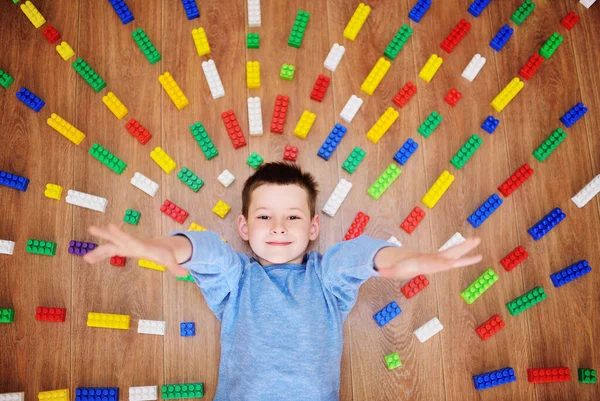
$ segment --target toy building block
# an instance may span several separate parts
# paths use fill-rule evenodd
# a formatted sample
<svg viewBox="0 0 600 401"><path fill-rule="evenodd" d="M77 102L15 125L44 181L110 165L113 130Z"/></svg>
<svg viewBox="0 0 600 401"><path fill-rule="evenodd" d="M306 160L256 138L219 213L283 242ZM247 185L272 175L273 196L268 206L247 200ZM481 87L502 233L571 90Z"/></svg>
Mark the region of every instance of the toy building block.
<svg viewBox="0 0 600 401"><path fill-rule="evenodd" d="M187 17L188 20L192 20L200 17L200 13L195 0L182 0L182 4L186 13Z"/></svg>
<svg viewBox="0 0 600 401"><path fill-rule="evenodd" d="M501 265L504 267L505 271L511 271L516 267L523 261L528 258L528 253L523 246L518 246L500 261Z"/></svg>
<svg viewBox="0 0 600 401"><path fill-rule="evenodd" d="M435 75L439 69L443 62L443 59L435 54L433 54L428 60L422 69L419 73L419 77L425 81L429 83Z"/></svg>
<svg viewBox="0 0 600 401"><path fill-rule="evenodd" d="M125 25L134 20L134 17L130 10L126 4L123 0L109 0L109 1L117 15Z"/></svg>
<svg viewBox="0 0 600 401"><path fill-rule="evenodd" d="M102 388L94 387L96 388L77 388L75 394L76 396L75 401L119 401L119 388L102 387Z"/></svg>
<svg viewBox="0 0 600 401"><path fill-rule="evenodd" d="M36 308L35 320L39 321L60 322L65 322L66 314L66 308L62 308L44 307L40 306Z"/></svg>
<svg viewBox="0 0 600 401"><path fill-rule="evenodd" d="M192 30L192 36L197 52L199 56L203 56L209 54L211 50L206 33L203 27L199 27ZM250 35L252 34L247 34Z"/></svg>
<svg viewBox="0 0 600 401"><path fill-rule="evenodd" d="M169 174L176 168L177 164L161 147L157 146L150 154L151 157L156 163L165 173Z"/></svg>
<svg viewBox="0 0 600 401"><path fill-rule="evenodd" d="M157 386L156 385L152 386L145 386L129 387L129 401L151 401L158 400L157 390Z"/></svg>
<svg viewBox="0 0 600 401"><path fill-rule="evenodd" d="M580 4L581 4L588 9L597 1L595 0L580 0Z"/></svg>
<svg viewBox="0 0 600 401"><path fill-rule="evenodd" d="M420 126L417 131L420 134L425 138L428 138L435 130L439 126L443 119L441 115L437 112L433 111L425 120Z"/></svg>
<svg viewBox="0 0 600 401"><path fill-rule="evenodd" d="M494 371L472 376L475 388L479 391L516 381L514 369L510 367L505 368Z"/></svg>
<svg viewBox="0 0 600 401"><path fill-rule="evenodd" d="M553 285L557 288L562 286L584 275L588 274L592 270L587 260L581 260L557 272L550 275Z"/></svg>
<svg viewBox="0 0 600 401"><path fill-rule="evenodd" d="M416 206L400 225L400 226L406 233L411 234L416 228L420 223L426 215L426 214L420 207Z"/></svg>
<svg viewBox="0 0 600 401"><path fill-rule="evenodd" d="M347 128L337 122L334 127L318 151L317 155L327 161L328 161L346 133L347 132Z"/></svg>
<svg viewBox="0 0 600 401"><path fill-rule="evenodd" d="M386 241L397 246L398 247L402 247L402 245L400 241L394 236L390 236L390 238Z"/></svg>
<svg viewBox="0 0 600 401"><path fill-rule="evenodd" d="M310 98L315 101L322 102L324 96L330 83L330 78L321 74L320 73L311 92Z"/></svg>
<svg viewBox="0 0 600 401"><path fill-rule="evenodd" d="M472 215L467 218L467 220L474 228L478 228L494 211L496 211L503 202L501 198L497 194L493 194L480 206L476 210Z"/></svg>
<svg viewBox="0 0 600 401"><path fill-rule="evenodd" d="M247 164L256 170L259 166L263 164L264 160L265 159L255 152L252 152L248 158L246 162Z"/></svg>
<svg viewBox="0 0 600 401"><path fill-rule="evenodd" d="M82 241L71 240L69 243L68 252L70 254L78 256L83 256L97 248L98 245L94 243Z"/></svg>
<svg viewBox="0 0 600 401"><path fill-rule="evenodd" d="M296 48L300 48L307 26L310 16L308 12L300 10L298 12L288 40L288 45Z"/></svg>
<svg viewBox="0 0 600 401"><path fill-rule="evenodd" d="M192 135L198 144L204 155L207 160L210 160L218 155L219 153L207 132L206 131L202 123L198 122L190 126L190 131Z"/></svg>
<svg viewBox="0 0 600 401"><path fill-rule="evenodd" d="M520 70L519 74L523 79L527 80L531 79L534 74L539 68L543 62L544 58L539 55L540 54L534 53L530 58L524 66Z"/></svg>
<svg viewBox="0 0 600 401"><path fill-rule="evenodd" d="M24 392L14 392L12 393L0 393L0 401L25 401ZM12 1L15 2L14 0Z"/></svg>
<svg viewBox="0 0 600 401"><path fill-rule="evenodd" d="M425 205L431 209L435 206L453 182L454 182L455 178L452 174L445 170L444 170L425 195L422 200Z"/></svg>
<svg viewBox="0 0 600 401"><path fill-rule="evenodd" d="M138 211L130 209L127 209L123 219L124 222L128 224L135 225L137 226L139 224L139 220L142 214Z"/></svg>
<svg viewBox="0 0 600 401"><path fill-rule="evenodd" d="M428 340L443 329L443 326L437 317L435 317L429 321L422 326L418 328L413 332L420 342L423 343Z"/></svg>
<svg viewBox="0 0 600 401"><path fill-rule="evenodd" d="M0 86L5 87L3 88L8 89L10 85L14 82L14 78L4 71L0 69Z"/></svg>
<svg viewBox="0 0 600 401"><path fill-rule="evenodd" d="M526 310L546 299L547 295L542 287L538 286L526 293L516 298L512 301L506 304L508 310L511 316L516 316L525 310Z"/></svg>
<svg viewBox="0 0 600 401"><path fill-rule="evenodd" d="M571 376L569 367L557 367L553 368L527 368L528 382L533 383L539 383L562 382L571 381Z"/></svg>
<svg viewBox="0 0 600 401"><path fill-rule="evenodd" d="M393 103L397 105L399 108L403 108L417 92L417 87L413 83L409 81L393 98Z"/></svg>
<svg viewBox="0 0 600 401"><path fill-rule="evenodd" d="M180 336L184 337L191 336L195 336L195 323L193 322L181 322L180 325Z"/></svg>
<svg viewBox="0 0 600 401"><path fill-rule="evenodd" d="M136 187L152 197L154 197L157 191L158 191L159 185L155 182L137 171L129 182Z"/></svg>
<svg viewBox="0 0 600 401"><path fill-rule="evenodd" d="M166 267L158 264L152 261L144 259L140 259L139 261L138 259L138 266L148 269L159 271L163 272L166 271Z"/></svg>
<svg viewBox="0 0 600 401"><path fill-rule="evenodd" d="M87 325L88 327L105 328L118 329L125 330L129 330L130 326L130 321L131 317L129 315L115 314L100 313L94 312L88 312Z"/></svg>
<svg viewBox="0 0 600 401"><path fill-rule="evenodd" d="M14 251L14 247L15 245L14 241L2 240L0 240L0 254L2 254L13 255Z"/></svg>
<svg viewBox="0 0 600 401"><path fill-rule="evenodd" d="M366 154L364 150L359 147L355 147L347 158L343 163L342 168L349 173L352 174L363 160Z"/></svg>
<svg viewBox="0 0 600 401"><path fill-rule="evenodd" d="M524 87L524 82L517 77L514 77L511 81L494 99L491 103L491 105L497 112L501 112L514 98Z"/></svg>
<svg viewBox="0 0 600 401"><path fill-rule="evenodd" d="M388 370L392 370L398 367L402 367L402 362L396 352L393 353L385 356L384 355L384 360L388 369Z"/></svg>
<svg viewBox="0 0 600 401"><path fill-rule="evenodd" d="M525 0L511 16L511 20L518 26L522 24L531 14L536 7L535 3L530 0Z"/></svg>
<svg viewBox="0 0 600 401"><path fill-rule="evenodd" d="M43 29L42 33L47 40L52 44L56 43L57 41L61 39L61 34L53 27L54 26L48 25Z"/></svg>
<svg viewBox="0 0 600 401"><path fill-rule="evenodd" d="M514 29L507 24L501 28L491 41L489 45L496 51L499 52L503 48L514 33Z"/></svg>
<svg viewBox="0 0 600 401"><path fill-rule="evenodd" d="M232 110L227 110L221 114L221 116L230 139L234 148L237 149L246 145L247 144L244 137L235 114Z"/></svg>
<svg viewBox="0 0 600 401"><path fill-rule="evenodd" d="M63 389L59 390L56 390L40 392L38 394L38 400L41 401L69 401L69 389Z"/></svg>
<svg viewBox="0 0 600 401"><path fill-rule="evenodd" d="M478 327L475 330L482 340L486 340L490 338L505 326L504 322L498 314L494 315Z"/></svg>
<svg viewBox="0 0 600 401"><path fill-rule="evenodd" d="M166 322L164 321L152 320L148 320L140 319L138 323L138 328L137 332L140 334L145 334L160 335L164 336L166 332Z"/></svg>
<svg viewBox="0 0 600 401"><path fill-rule="evenodd" d="M564 37L560 35L556 32L554 32L541 48L539 54L546 59L549 59L554 53L562 43L564 41Z"/></svg>
<svg viewBox="0 0 600 401"><path fill-rule="evenodd" d="M444 98L444 101L450 105L450 106L454 107L462 97L462 95L459 91L454 88L452 88L447 94Z"/></svg>
<svg viewBox="0 0 600 401"><path fill-rule="evenodd" d="M378 178L368 189L367 192L372 199L378 200L383 194L400 175L402 171L392 162L386 169Z"/></svg>
<svg viewBox="0 0 600 401"><path fill-rule="evenodd" d="M69 204L104 213L108 202L107 199L97 196L81 192L74 190L69 190L67 194L66 201Z"/></svg>
<svg viewBox="0 0 600 401"><path fill-rule="evenodd" d="M29 179L15 174L13 174L0 170L0 186L4 186L24 192L27 190L28 185L30 181Z"/></svg>
<svg viewBox="0 0 600 401"><path fill-rule="evenodd" d="M451 236L449 240L444 243L438 250L438 252L442 252L446 250L451 247L455 246L465 241L466 240L462 234L458 232L457 232Z"/></svg>
<svg viewBox="0 0 600 401"><path fill-rule="evenodd" d="M415 23L419 23L422 18L426 13L431 6L433 1L429 0L418 0L414 7L411 10L408 15L410 19L414 21Z"/></svg>
<svg viewBox="0 0 600 401"><path fill-rule="evenodd" d="M453 166L459 170L465 165L475 152L482 144L482 140L477 134L473 134L465 144L459 150L456 155L452 158L450 162Z"/></svg>
<svg viewBox="0 0 600 401"><path fill-rule="evenodd" d="M460 294L467 304L472 304L477 299L486 291L491 287L491 285L497 281L499 277L492 268L489 268L479 277L471 284L464 290Z"/></svg>
<svg viewBox="0 0 600 401"><path fill-rule="evenodd" d="M247 48L250 49L259 49L260 47L260 37L259 33L247 33L246 42Z"/></svg>
<svg viewBox="0 0 600 401"><path fill-rule="evenodd" d="M175 105L179 111L188 105L189 105L189 101L182 91L181 89L172 76L169 72L165 72L165 73L159 76L159 82Z"/></svg>
<svg viewBox="0 0 600 401"><path fill-rule="evenodd" d="M63 59L65 61L67 61L75 55L74 51L71 47L66 41L62 41L61 44L60 44L56 46L56 50Z"/></svg>
<svg viewBox="0 0 600 401"><path fill-rule="evenodd" d="M469 31L471 27L471 23L465 20L466 19L461 19L458 23L444 40L441 45L441 48L448 54L452 52Z"/></svg>
<svg viewBox="0 0 600 401"><path fill-rule="evenodd" d="M560 208L555 208L537 223L528 230L528 232L535 241L539 240L563 220L566 216Z"/></svg>
<svg viewBox="0 0 600 401"><path fill-rule="evenodd" d="M55 242L33 239L28 239L26 246L26 252L33 254L48 256L55 256L56 252L56 244Z"/></svg>
<svg viewBox="0 0 600 401"><path fill-rule="evenodd" d="M284 150L283 159L283 160L296 161L298 153L298 148L290 145L286 145Z"/></svg>
<svg viewBox="0 0 600 401"><path fill-rule="evenodd" d="M150 63L152 65L156 63L162 59L160 54L152 42L142 28L138 28L132 32L132 36L134 40L144 55Z"/></svg>
<svg viewBox="0 0 600 401"><path fill-rule="evenodd" d="M285 80L292 81L294 77L295 69L294 65L284 64L282 66L280 73L280 78Z"/></svg>
<svg viewBox="0 0 600 401"><path fill-rule="evenodd" d="M353 119L362 105L364 101L362 99L353 94L351 96L342 110L340 114L340 118L349 124Z"/></svg>
<svg viewBox="0 0 600 401"><path fill-rule="evenodd" d="M285 123L286 118L289 104L289 97L282 95L277 95L275 103L271 121L270 130L273 133L278 133L282 134Z"/></svg>
<svg viewBox="0 0 600 401"><path fill-rule="evenodd" d="M223 186L227 188L228 187L232 184L235 179L235 176L230 172L226 169L218 176L218 180Z"/></svg>
<svg viewBox="0 0 600 401"><path fill-rule="evenodd" d="M403 166L413 154L414 154L418 147L418 143L417 143L409 137L406 142L402 146L396 153L393 158L398 163Z"/></svg>
<svg viewBox="0 0 600 401"><path fill-rule="evenodd" d="M385 326L386 324L401 313L402 311L395 301L392 302L375 314L373 317L377 324L381 327Z"/></svg>
<svg viewBox="0 0 600 401"><path fill-rule="evenodd" d="M570 11L560 22L563 27L564 27L568 30L570 30L579 22L580 18L574 11Z"/></svg>
<svg viewBox="0 0 600 401"><path fill-rule="evenodd" d="M115 255L110 258L110 264L113 266L120 267L124 267L126 263L126 257L121 256L117 255Z"/></svg>
<svg viewBox="0 0 600 401"><path fill-rule="evenodd" d="M481 127L482 129L490 134L491 134L495 131L498 126L500 121L492 116L490 115L484 121Z"/></svg>
<svg viewBox="0 0 600 401"><path fill-rule="evenodd" d="M560 128L557 128L546 140L533 152L533 156L539 161L542 162L546 160L567 137L567 133Z"/></svg>
<svg viewBox="0 0 600 401"><path fill-rule="evenodd" d="M247 89L255 89L260 88L260 63L257 61L248 61L246 66L247 78Z"/></svg>
<svg viewBox="0 0 600 401"><path fill-rule="evenodd" d="M399 30L395 35L384 51L384 55L393 61L397 56L409 39L413 32L413 29L408 26L407 24L403 24Z"/></svg>
<svg viewBox="0 0 600 401"><path fill-rule="evenodd" d="M376 144L377 144L397 119L400 113L391 107L388 108L382 115L378 120L370 129L367 133L367 139Z"/></svg>
<svg viewBox="0 0 600 401"><path fill-rule="evenodd" d="M323 64L325 68L333 72L336 70L345 52L345 47L338 44L339 43L334 43Z"/></svg>
<svg viewBox="0 0 600 401"><path fill-rule="evenodd" d="M127 166L128 165L112 153L100 145L95 142L90 149L88 153L93 157L99 161L113 171L119 175L124 171Z"/></svg>
<svg viewBox="0 0 600 401"><path fill-rule="evenodd" d="M4 309L0 309L0 323L12 323L14 320L14 310L12 309L6 309L2 308Z"/></svg>
<svg viewBox="0 0 600 401"><path fill-rule="evenodd" d="M330 196L323 207L322 211L329 216L334 217L338 210L341 205L347 196L349 192L352 187L352 183L342 178L338 183Z"/></svg>
<svg viewBox="0 0 600 401"><path fill-rule="evenodd" d="M583 102L579 102L563 115L559 120L564 124L566 128L570 128L572 126L581 118L588 112L588 108L584 106Z"/></svg>
<svg viewBox="0 0 600 401"><path fill-rule="evenodd" d="M43 25L46 21L44 17L30 1L27 1L23 4L21 4L20 8L34 26L36 29Z"/></svg>
<svg viewBox="0 0 600 401"><path fill-rule="evenodd" d="M369 95L372 95L374 91L378 86L382 80L385 76L391 66L391 62L382 57L381 56L373 68L363 82L361 86L361 90Z"/></svg>
<svg viewBox="0 0 600 401"><path fill-rule="evenodd" d="M302 139L306 139L309 133L316 118L316 114L312 113L305 109L294 130L294 135Z"/></svg>
<svg viewBox="0 0 600 401"><path fill-rule="evenodd" d="M472 4L469 6L468 11L471 15L477 18L485 9L489 4L490 4L491 0L474 0Z"/></svg>
<svg viewBox="0 0 600 401"><path fill-rule="evenodd" d="M261 101L259 97L249 97L247 100L248 112L249 126L249 130L250 136L254 136L263 135L263 129L262 114Z"/></svg>
<svg viewBox="0 0 600 401"><path fill-rule="evenodd" d="M463 71L461 76L471 82L475 79L485 64L487 59L479 54L475 54L469 63Z"/></svg>
<svg viewBox="0 0 600 401"><path fill-rule="evenodd" d="M160 209L162 213L166 214L174 220L182 225L189 215L187 211L186 211L167 199L164 202Z"/></svg>
<svg viewBox="0 0 600 401"><path fill-rule="evenodd" d="M204 185L204 181L195 174L190 170L184 166L177 175L178 179L195 192L198 192L203 185Z"/></svg>
<svg viewBox="0 0 600 401"><path fill-rule="evenodd" d="M580 383L591 384L596 384L597 382L597 373L595 369L585 368L578 368L578 380Z"/></svg>
<svg viewBox="0 0 600 401"><path fill-rule="evenodd" d="M600 192L600 174L592 180L581 190L573 197L571 199L579 208L583 207Z"/></svg>
<svg viewBox="0 0 600 401"><path fill-rule="evenodd" d="M359 237L363 233L366 226L370 219L370 216L362 212L358 212L350 226L344 237L344 241L353 239Z"/></svg>
<svg viewBox="0 0 600 401"><path fill-rule="evenodd" d="M371 11L371 7L363 3L359 3L359 4L345 28L343 32L343 36L348 39L354 41L360 31L366 20Z"/></svg>
<svg viewBox="0 0 600 401"><path fill-rule="evenodd" d="M149 131L143 126L139 122L132 118L126 123L125 127L130 134L134 137L142 144L146 144L152 137Z"/></svg>
<svg viewBox="0 0 600 401"><path fill-rule="evenodd" d="M224 88L214 60L210 60L202 62L202 67L213 99L217 99L225 96Z"/></svg>
<svg viewBox="0 0 600 401"><path fill-rule="evenodd" d="M82 58L78 58L72 65L78 74L83 78L85 82L89 84L96 93L100 92L104 88L106 87L106 83Z"/></svg>
<svg viewBox="0 0 600 401"><path fill-rule="evenodd" d="M425 275L420 275L415 277L402 287L401 286L401 291L407 299L410 299L426 287L429 283Z"/></svg>
<svg viewBox="0 0 600 401"><path fill-rule="evenodd" d="M168 384L162 385L161 390L161 397L163 400L174 399L201 398L204 396L204 383L186 383L184 384Z"/></svg>
<svg viewBox="0 0 600 401"><path fill-rule="evenodd" d="M194 222L192 222L189 227L187 231L197 231L199 232L208 230L206 228ZM227 171L226 169L225 171Z"/></svg>
<svg viewBox="0 0 600 401"><path fill-rule="evenodd" d="M509 196L511 194L519 187L530 177L533 175L534 171L527 163L523 165L508 178L498 189L505 197Z"/></svg>
<svg viewBox="0 0 600 401"><path fill-rule="evenodd" d="M21 87L19 91L15 93L17 98L18 99L27 106L36 112L38 112L42 109L45 104L45 102L31 91L24 87Z"/></svg>
<svg viewBox="0 0 600 401"><path fill-rule="evenodd" d="M226 203L221 200L220 199L214 207L213 207L212 211L216 214L221 218L224 219L231 209L231 207Z"/></svg>
<svg viewBox="0 0 600 401"><path fill-rule="evenodd" d="M261 11L260 0L247 0L248 23L248 27L261 27Z"/></svg>

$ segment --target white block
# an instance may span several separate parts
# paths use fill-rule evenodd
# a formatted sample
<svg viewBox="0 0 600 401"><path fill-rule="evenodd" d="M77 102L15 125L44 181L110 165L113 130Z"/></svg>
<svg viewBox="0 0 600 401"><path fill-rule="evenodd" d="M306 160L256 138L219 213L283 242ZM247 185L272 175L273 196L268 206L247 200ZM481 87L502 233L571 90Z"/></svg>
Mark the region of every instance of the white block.
<svg viewBox="0 0 600 401"><path fill-rule="evenodd" d="M263 135L263 125L262 116L261 101L259 97L249 97L247 100L248 109L249 129L251 136L256 136Z"/></svg>
<svg viewBox="0 0 600 401"><path fill-rule="evenodd" d="M202 62L202 67L210 90L212 95L213 99L217 99L221 97L225 96L224 88L220 77L215 64L214 60L211 60Z"/></svg>
<svg viewBox="0 0 600 401"><path fill-rule="evenodd" d="M0 240L0 254L4 254L13 255L14 250L15 242L7 240ZM15 393L10 393L13 394L17 394Z"/></svg>
<svg viewBox="0 0 600 401"><path fill-rule="evenodd" d="M400 247L402 246L401 242L394 236L390 236L390 237L387 241L391 243Z"/></svg>
<svg viewBox="0 0 600 401"><path fill-rule="evenodd" d="M465 241L466 239L458 232L456 232L446 243L439 248L438 252L442 252L451 247L459 244Z"/></svg>
<svg viewBox="0 0 600 401"><path fill-rule="evenodd" d="M333 72L336 70L345 52L345 47L338 44L339 43L334 43L327 57L324 62L324 67L329 70Z"/></svg>
<svg viewBox="0 0 600 401"><path fill-rule="evenodd" d="M600 192L600 174L593 179L581 190L573 197L571 199L580 209L584 206Z"/></svg>
<svg viewBox="0 0 600 401"><path fill-rule="evenodd" d="M414 333L420 342L423 343L428 340L433 336L441 331L443 327L441 323L437 317L435 317L429 321L422 326L415 330Z"/></svg>
<svg viewBox="0 0 600 401"><path fill-rule="evenodd" d="M166 329L166 321L144 320L140 319L138 325L138 333L144 334L165 335Z"/></svg>
<svg viewBox="0 0 600 401"><path fill-rule="evenodd" d="M157 385L153 386L147 386L129 387L129 401L149 401L158 399L157 392Z"/></svg>
<svg viewBox="0 0 600 401"><path fill-rule="evenodd" d="M224 187L228 187L232 184L235 179L235 176L230 172L226 169L218 176L218 180Z"/></svg>
<svg viewBox="0 0 600 401"><path fill-rule="evenodd" d="M355 95L352 95L344 107L340 114L341 119L349 123L351 122L362 105L363 104L363 100Z"/></svg>
<svg viewBox="0 0 600 401"><path fill-rule="evenodd" d="M248 0L248 27L261 27L261 11L260 0Z"/></svg>
<svg viewBox="0 0 600 401"><path fill-rule="evenodd" d="M0 394L0 401L24 401L24 392L16 392L12 393L4 393Z"/></svg>
<svg viewBox="0 0 600 401"><path fill-rule="evenodd" d="M336 214L343 201L344 201L352 187L352 183L344 179L340 179L334 190L324 206L322 210L324 213L332 217Z"/></svg>
<svg viewBox="0 0 600 401"><path fill-rule="evenodd" d="M580 3L584 6L589 9L591 5L593 5L594 4L596 0L580 0Z"/></svg>
<svg viewBox="0 0 600 401"><path fill-rule="evenodd" d="M481 56L480 54L475 54L465 69L462 73L462 77L472 82L479 73L486 62L486 58Z"/></svg>
<svg viewBox="0 0 600 401"><path fill-rule="evenodd" d="M86 208L104 213L106 209L107 203L107 199L97 196L73 190L69 190L66 198L66 202L73 205L81 207Z"/></svg>
<svg viewBox="0 0 600 401"><path fill-rule="evenodd" d="M139 189L146 193L152 197L154 197L157 192L159 187L157 183L140 173L136 172L130 181L130 183Z"/></svg>

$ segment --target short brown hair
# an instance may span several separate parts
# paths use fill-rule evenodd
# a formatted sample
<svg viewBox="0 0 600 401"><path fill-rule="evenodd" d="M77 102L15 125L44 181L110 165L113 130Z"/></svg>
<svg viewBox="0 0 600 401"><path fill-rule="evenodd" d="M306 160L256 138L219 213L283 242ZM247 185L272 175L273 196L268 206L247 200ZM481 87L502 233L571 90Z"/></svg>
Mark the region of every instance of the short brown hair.
<svg viewBox="0 0 600 401"><path fill-rule="evenodd" d="M317 184L315 179L312 174L302 171L296 164L281 162L271 162L259 167L255 173L246 180L242 193L242 213L247 219L252 192L259 187L266 184L283 185L298 185L307 192L308 204L312 219L315 215L316 201L318 193Z"/></svg>

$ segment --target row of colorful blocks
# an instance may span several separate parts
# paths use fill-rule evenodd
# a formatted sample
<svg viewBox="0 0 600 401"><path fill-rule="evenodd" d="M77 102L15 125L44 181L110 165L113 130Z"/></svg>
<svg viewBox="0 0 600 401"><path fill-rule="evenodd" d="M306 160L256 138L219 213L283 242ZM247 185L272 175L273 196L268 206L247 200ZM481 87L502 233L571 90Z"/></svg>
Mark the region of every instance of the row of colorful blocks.
<svg viewBox="0 0 600 401"><path fill-rule="evenodd" d="M481 390L494 387L516 381L516 377L514 369L510 367L506 367L498 370L473 376L473 382L476 389ZM528 382L533 383L541 383L562 382L571 381L571 375L569 367L555 367L551 368L527 368ZM589 384L595 384L597 381L597 375L596 370L588 368L578 368L578 376L579 382Z"/></svg>

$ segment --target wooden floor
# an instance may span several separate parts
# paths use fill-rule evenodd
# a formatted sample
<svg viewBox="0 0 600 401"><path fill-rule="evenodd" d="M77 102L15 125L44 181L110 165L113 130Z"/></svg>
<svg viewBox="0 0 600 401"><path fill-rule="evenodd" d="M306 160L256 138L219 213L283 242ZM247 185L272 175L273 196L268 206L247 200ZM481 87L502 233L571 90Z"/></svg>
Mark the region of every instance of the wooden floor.
<svg viewBox="0 0 600 401"><path fill-rule="evenodd" d="M455 232L483 237L481 265L431 277L431 286L409 301L399 293L400 282L373 278L362 287L358 301L346 324L340 396L342 400L600 400L599 386L577 383L577 367L600 368L599 275L595 272L557 290L548 275L583 258L597 269L600 222L598 197L580 210L569 199L600 171L600 78L597 61L600 39L600 5L586 9L575 0L537 0L534 14L517 28L509 19L520 0L495 0L478 19L466 13L471 0L437 1L418 25L406 18L414 1L371 0L372 12L355 42L343 38L343 30L359 2L346 0L262 0L262 28L247 29L246 0L200 1L201 18L188 22L180 1L127 0L136 20L124 26L106 0L35 0L35 5L71 46L107 83L107 88L96 94L55 51L10 0L0 3L0 68L16 78L9 90L0 89L0 169L31 178L27 193L0 188L0 239L16 241L14 256L0 255L0 308L15 309L15 324L0 324L0 393L25 391L27 400L35 400L40 390L115 385L125 398L130 386L204 381L207 399L213 399L218 377L220 324L208 309L197 286L161 273L140 268L130 259L124 269L104 264L89 266L66 252L70 239L93 240L86 232L88 225L122 221L126 208L141 210L140 226L126 229L139 236L156 236L187 227L192 220L223 235L236 249L246 249L235 230L235 215L240 212L242 183L252 170L244 161L253 150L269 160L280 160L286 143L300 147L299 163L318 177L321 191L319 210L341 177L355 185L335 219L324 215L320 251L340 240L359 210L372 216L365 233L383 239L396 235L406 248L433 252ZM496 114L488 104L555 30L566 37L562 45L503 112ZM476 231L465 220L522 163L530 163L536 173ZM360 92L360 85L403 22L415 31L372 97ZM411 236L398 227L444 169L456 175L454 184ZM415 83L419 91L378 146L368 141L365 135L407 80ZM366 101L328 163L315 155L351 94L357 94ZM531 153L560 124L559 117L580 100L590 109L585 118L568 130L566 140L545 163L536 162ZM399 178L377 202L365 193L409 136L420 144ZM43 197L46 182L108 198L107 213L94 212ZM197 173L207 184L196 194L180 183L175 172L167 176L148 156L159 145L179 164ZM514 367L518 382L481 392L475 390L470 376L507 366ZM88 311L132 315L132 329L127 332L86 328ZM571 367L574 378L570 383L529 385L527 367ZM467 306L458 294L489 266L501 279L475 303ZM515 318L509 315L504 304L536 286L544 286L549 299ZM568 218L542 240L533 242L526 230L555 207L561 207ZM125 173L117 176L86 153L96 141L129 163ZM80 146L75 146L45 124L51 113L57 113L88 135ZM272 135L268 129L276 94L290 95L291 102L284 135ZM189 132L190 124L202 121L219 150L219 157L207 162ZM248 138L246 97L261 97L265 135ZM179 112L158 83L158 75L170 71L191 103ZM249 145L234 151L219 114L234 109ZM473 132L483 138L483 145L460 172L448 162ZM227 96L213 101L201 68L201 61L215 59ZM151 66L132 40L131 32L141 26L161 52L162 61ZM471 31L449 56L438 46L462 17L472 22ZM298 9L311 12L308 28L300 50L286 45ZM473 329L494 314L501 314L507 326L489 341L481 341ZM56 257L42 257L24 252L27 238L52 240L59 244ZM36 306L67 307L66 324L45 323L34 320ZM436 315L444 325L442 333L422 345L411 332ZM394 299L404 312L383 329L374 324L371 315ZM530 258L510 273L503 270L498 261L519 244L527 249ZM150 198L127 182L137 170L160 184L158 196ZM163 200L170 199L191 213L183 227L159 212ZM39 114L18 102L14 92L23 85L47 102ZM133 139L123 127L130 117L139 120L154 136L145 147ZM444 64L430 84L418 78L418 72L433 52L443 56ZM307 141L293 136L293 129L305 108L318 116ZM460 77L461 72L476 52L489 60L473 84ZM110 90L130 109L127 118L118 121L100 100ZM137 319L166 320L166 336L137 335ZM426 140L417 133L418 125L435 109L444 117L440 128ZM346 45L346 53L335 74L321 65L334 42ZM366 159L352 176L340 167L355 145L367 150ZM496 53L487 43L506 22L516 29L503 51ZM190 30L204 26L212 49L209 56L197 56ZM247 90L245 64L249 59L261 62L261 89ZM308 99L318 73L333 77L322 104ZM563 28L558 21L573 9L582 19L571 32ZM404 366L387 372L382 356L398 351ZM193 339L178 336L181 321L196 321L198 331ZM224 221L210 211L219 198L234 208ZM493 136L478 128L490 113L501 120ZM278 78L282 63L296 65L296 75L292 83ZM245 33L260 32L260 50L246 50ZM216 178L226 167L238 178L225 190ZM442 98L455 86L464 96L453 109Z"/></svg>

